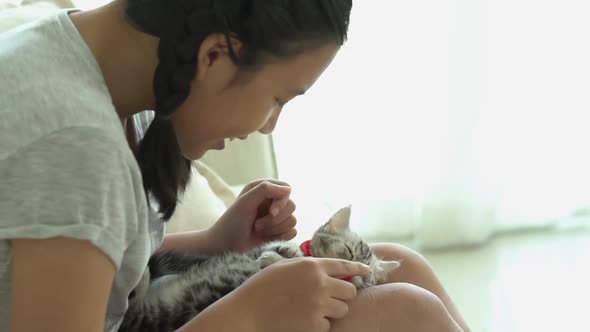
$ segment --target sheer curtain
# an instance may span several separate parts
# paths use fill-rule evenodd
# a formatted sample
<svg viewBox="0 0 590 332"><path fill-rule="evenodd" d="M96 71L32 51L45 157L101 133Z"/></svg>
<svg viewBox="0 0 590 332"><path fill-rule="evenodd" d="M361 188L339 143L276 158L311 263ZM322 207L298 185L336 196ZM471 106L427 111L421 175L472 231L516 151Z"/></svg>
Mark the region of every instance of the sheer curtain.
<svg viewBox="0 0 590 332"><path fill-rule="evenodd" d="M283 112L274 136L280 176L292 184L298 204L301 238L310 236L313 229L338 207L353 204L353 226L366 236L375 239L415 239L421 248L479 244L497 232L548 226L565 218L586 216L590 205L590 157L587 152L590 141L590 47L588 42L590 3L582 0L547 0L391 1L355 0L348 42L331 66L308 94L292 102Z"/></svg>

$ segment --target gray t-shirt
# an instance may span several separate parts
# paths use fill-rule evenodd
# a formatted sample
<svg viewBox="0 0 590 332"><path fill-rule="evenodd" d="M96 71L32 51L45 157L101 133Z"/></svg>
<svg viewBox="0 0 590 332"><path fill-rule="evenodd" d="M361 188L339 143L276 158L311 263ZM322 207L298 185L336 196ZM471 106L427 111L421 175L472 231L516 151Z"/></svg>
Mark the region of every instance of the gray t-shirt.
<svg viewBox="0 0 590 332"><path fill-rule="evenodd" d="M139 280L146 266L149 257L161 243L164 232L164 225L148 207L144 192L139 168L126 140L122 125L115 110L98 64L68 16L65 10L0 35L0 331L7 331L11 296L11 239L20 238L39 239L60 236L88 240L107 255L117 268L109 300L105 331L115 332L127 308L127 297Z"/></svg>

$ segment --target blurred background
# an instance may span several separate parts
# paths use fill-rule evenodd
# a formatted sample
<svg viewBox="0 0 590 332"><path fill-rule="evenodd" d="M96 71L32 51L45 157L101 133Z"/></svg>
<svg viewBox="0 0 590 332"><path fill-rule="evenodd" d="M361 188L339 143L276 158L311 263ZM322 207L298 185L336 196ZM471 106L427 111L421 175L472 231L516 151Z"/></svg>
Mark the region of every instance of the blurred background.
<svg viewBox="0 0 590 332"><path fill-rule="evenodd" d="M213 151L196 163L194 180L169 231L206 227L222 213L244 184L257 178L276 177L291 183L299 221L297 242L305 239L338 208L352 203L354 229L370 241L394 241L410 246L428 258L474 331L514 332L543 331L590 331L587 300L590 295L590 109L590 47L588 43L590 4L587 0L447 0L391 1L355 0L348 41L330 68L304 97L297 98L286 107L272 137L253 135L245 142L233 141L224 152ZM16 18L43 6L90 9L109 1L31 1L3 0L4 18Z"/></svg>

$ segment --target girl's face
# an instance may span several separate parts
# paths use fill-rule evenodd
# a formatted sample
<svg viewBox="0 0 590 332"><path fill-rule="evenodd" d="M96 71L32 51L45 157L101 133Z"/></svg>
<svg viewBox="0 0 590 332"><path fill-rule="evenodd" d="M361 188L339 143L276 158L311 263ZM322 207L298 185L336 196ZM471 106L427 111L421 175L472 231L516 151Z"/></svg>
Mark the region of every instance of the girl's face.
<svg viewBox="0 0 590 332"><path fill-rule="evenodd" d="M334 43L285 59L275 60L263 65L251 72L240 72L237 66L232 62L227 53L227 45L223 36L210 36L205 41L198 52L197 74L192 82L190 95L173 115L172 120L181 150L185 157L192 160L200 159L208 149L224 149L224 138L244 138L257 131L264 134L270 134L274 129L283 106L290 100L309 89L332 61L339 48ZM239 43L233 46L239 52Z"/></svg>

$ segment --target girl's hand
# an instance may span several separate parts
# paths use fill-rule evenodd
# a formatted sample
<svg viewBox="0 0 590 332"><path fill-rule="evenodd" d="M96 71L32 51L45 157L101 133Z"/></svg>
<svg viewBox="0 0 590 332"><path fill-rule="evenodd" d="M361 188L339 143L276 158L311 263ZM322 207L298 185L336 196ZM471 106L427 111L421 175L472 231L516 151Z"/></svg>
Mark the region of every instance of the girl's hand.
<svg viewBox="0 0 590 332"><path fill-rule="evenodd" d="M283 261L270 265L256 274L230 294L240 305L240 312L249 314L255 327L255 331L311 332L326 332L330 330L330 319L342 319L348 312L348 302L356 297L356 289L354 285L336 278L344 276L359 276L369 274L370 268L360 263L337 259L319 258L298 258Z"/></svg>
<svg viewBox="0 0 590 332"><path fill-rule="evenodd" d="M235 251L243 251L251 249L273 240L289 240L295 237L297 233L294 227L297 221L294 215L295 205L290 198L291 188L287 183L276 180L257 180L246 185L234 203L209 230L212 240L221 244L226 250Z"/></svg>

